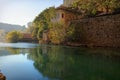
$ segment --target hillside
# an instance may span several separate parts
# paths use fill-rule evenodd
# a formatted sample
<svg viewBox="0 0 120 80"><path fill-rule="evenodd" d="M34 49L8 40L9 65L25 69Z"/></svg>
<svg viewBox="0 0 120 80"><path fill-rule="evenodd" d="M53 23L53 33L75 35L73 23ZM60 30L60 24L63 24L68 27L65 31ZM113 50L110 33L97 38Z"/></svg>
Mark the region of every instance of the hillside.
<svg viewBox="0 0 120 80"><path fill-rule="evenodd" d="M3 23L0 23L0 30L4 30L6 32L13 31L11 30L24 31L26 29L25 26L15 25Z"/></svg>
<svg viewBox="0 0 120 80"><path fill-rule="evenodd" d="M15 25L3 23L0 23L0 42L4 42L5 40L6 33L13 30L22 31L22 32L26 30L25 26Z"/></svg>

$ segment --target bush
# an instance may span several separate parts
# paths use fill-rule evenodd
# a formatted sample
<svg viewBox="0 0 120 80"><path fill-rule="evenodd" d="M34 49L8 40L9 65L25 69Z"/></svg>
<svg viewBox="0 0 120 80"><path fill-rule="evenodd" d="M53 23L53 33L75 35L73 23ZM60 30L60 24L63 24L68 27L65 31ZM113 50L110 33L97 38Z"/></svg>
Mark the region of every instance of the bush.
<svg viewBox="0 0 120 80"><path fill-rule="evenodd" d="M42 39L42 34L45 30L49 30L49 27L51 23L51 19L55 17L56 13L55 12L55 7L48 7L50 8L46 9L42 12L35 18L33 22L35 27L33 29L32 33L33 37L39 40Z"/></svg>
<svg viewBox="0 0 120 80"><path fill-rule="evenodd" d="M98 13L96 12L100 12L98 11L106 13L111 13L115 12L115 10L120 8L120 1L118 0L76 0L72 5L72 7L77 9L82 12L85 12L82 14L89 16L94 16Z"/></svg>
<svg viewBox="0 0 120 80"><path fill-rule="evenodd" d="M49 37L51 42L55 44L60 44L64 42L66 38L66 31L64 30L66 30L63 24L61 23L53 23L53 24L49 31Z"/></svg>
<svg viewBox="0 0 120 80"><path fill-rule="evenodd" d="M22 34L20 32L16 31L10 31L12 32L8 32L8 34L6 36L6 41L8 42L15 43L19 41L22 37Z"/></svg>

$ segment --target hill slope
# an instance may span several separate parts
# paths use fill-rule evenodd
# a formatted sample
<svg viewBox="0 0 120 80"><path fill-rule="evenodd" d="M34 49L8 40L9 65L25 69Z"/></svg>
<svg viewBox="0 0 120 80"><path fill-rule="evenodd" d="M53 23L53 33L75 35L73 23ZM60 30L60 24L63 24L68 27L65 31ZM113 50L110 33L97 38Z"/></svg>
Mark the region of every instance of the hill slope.
<svg viewBox="0 0 120 80"><path fill-rule="evenodd" d="M13 31L11 30L24 31L26 29L25 26L15 25L3 23L0 23L0 30L4 30L6 32Z"/></svg>
<svg viewBox="0 0 120 80"><path fill-rule="evenodd" d="M26 28L24 27L26 26L15 25L3 23L0 23L0 42L5 42L5 37L7 32L14 30L15 30L19 31L24 32Z"/></svg>

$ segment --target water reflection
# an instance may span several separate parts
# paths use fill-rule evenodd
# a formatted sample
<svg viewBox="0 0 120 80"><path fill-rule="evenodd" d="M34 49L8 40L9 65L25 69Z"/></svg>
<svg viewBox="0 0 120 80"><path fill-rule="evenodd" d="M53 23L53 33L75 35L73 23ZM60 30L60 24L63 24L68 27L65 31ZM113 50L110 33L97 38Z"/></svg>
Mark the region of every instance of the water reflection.
<svg viewBox="0 0 120 80"><path fill-rule="evenodd" d="M40 46L31 50L31 54L28 55L28 58L34 61L34 64L35 68L45 76L49 77L49 79L68 80L119 80L120 78L119 73L120 75L120 68L119 70L120 64L120 60L119 60L120 53L119 49L101 49L97 49L77 48L54 46ZM117 57L118 59L116 59Z"/></svg>
<svg viewBox="0 0 120 80"><path fill-rule="evenodd" d="M28 48L26 49L30 48L34 48L39 45L35 44L29 43L0 43L0 47L5 47L18 48Z"/></svg>
<svg viewBox="0 0 120 80"><path fill-rule="evenodd" d="M24 44L18 45L18 42L16 45L10 44L13 46L8 46L7 47L8 43L5 48L5 46L0 48L0 66L3 65L0 68L5 74L8 80L120 80L120 56L120 50L118 49L114 49L92 48L94 49L75 47L65 47L57 46L43 45L39 46L35 44ZM21 71L25 71L24 73ZM16 47L17 44L18 46ZM19 49L18 47L19 45Z"/></svg>
<svg viewBox="0 0 120 80"><path fill-rule="evenodd" d="M0 69L5 76L6 76L7 80L48 80L47 77L42 76L42 74L35 69L33 63L34 61L28 59L27 56L30 52L31 54L30 50L31 52L32 48L30 49L22 49L24 48L19 49L15 48L10 48L10 47L8 48L4 48L0 50Z"/></svg>

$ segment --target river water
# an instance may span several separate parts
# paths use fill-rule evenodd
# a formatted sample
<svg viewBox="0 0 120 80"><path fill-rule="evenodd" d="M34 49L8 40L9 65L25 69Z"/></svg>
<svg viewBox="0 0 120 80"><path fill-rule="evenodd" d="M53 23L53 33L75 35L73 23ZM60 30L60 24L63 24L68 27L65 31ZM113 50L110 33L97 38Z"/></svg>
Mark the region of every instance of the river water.
<svg viewBox="0 0 120 80"><path fill-rule="evenodd" d="M12 43L14 44L8 43L0 43L0 69L2 73L6 76L7 80L120 80L120 51L119 49L115 49L105 48L107 49L101 48L93 48L75 47L61 46L45 45L41 45L29 43Z"/></svg>

